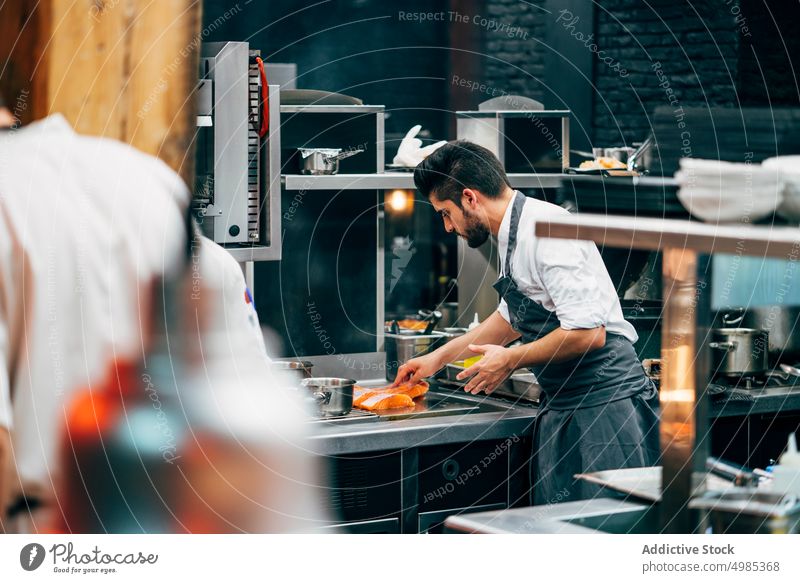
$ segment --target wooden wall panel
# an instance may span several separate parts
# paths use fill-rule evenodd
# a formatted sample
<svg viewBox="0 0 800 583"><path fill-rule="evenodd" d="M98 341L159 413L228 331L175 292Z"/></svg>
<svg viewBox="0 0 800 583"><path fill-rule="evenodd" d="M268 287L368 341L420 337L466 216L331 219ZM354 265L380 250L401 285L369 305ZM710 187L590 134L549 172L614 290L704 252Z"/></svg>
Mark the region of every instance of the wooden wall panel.
<svg viewBox="0 0 800 583"><path fill-rule="evenodd" d="M194 134L194 101L191 96L196 83L202 3L197 0L5 0L0 5L0 90L11 107L22 94L28 107L18 113L23 123L57 112L63 113L79 132L118 139L161 158L188 180L193 172L192 138Z"/></svg>

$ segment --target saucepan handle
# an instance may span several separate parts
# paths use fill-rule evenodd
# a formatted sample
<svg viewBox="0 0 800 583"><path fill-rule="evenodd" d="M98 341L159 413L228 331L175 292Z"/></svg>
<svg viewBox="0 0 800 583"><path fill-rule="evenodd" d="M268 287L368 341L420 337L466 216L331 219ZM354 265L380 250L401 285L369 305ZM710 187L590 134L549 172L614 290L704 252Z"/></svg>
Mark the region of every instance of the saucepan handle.
<svg viewBox="0 0 800 583"><path fill-rule="evenodd" d="M734 325L739 324L743 320L745 313L745 309L740 307L730 311L723 314L722 318L724 325Z"/></svg>
<svg viewBox="0 0 800 583"><path fill-rule="evenodd" d="M327 392L315 392L312 396L315 402L321 405L327 405L330 400L331 393Z"/></svg>
<svg viewBox="0 0 800 583"><path fill-rule="evenodd" d="M724 350L728 352L732 351L736 348L737 342L728 341L726 342L710 342L709 347L713 349L719 349Z"/></svg>

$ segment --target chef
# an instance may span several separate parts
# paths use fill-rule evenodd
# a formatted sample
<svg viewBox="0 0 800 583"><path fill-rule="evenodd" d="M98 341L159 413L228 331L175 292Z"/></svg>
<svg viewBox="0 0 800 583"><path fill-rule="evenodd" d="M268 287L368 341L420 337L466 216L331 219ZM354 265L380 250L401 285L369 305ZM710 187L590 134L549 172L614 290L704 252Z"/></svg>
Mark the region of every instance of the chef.
<svg viewBox="0 0 800 583"><path fill-rule="evenodd" d="M62 503L56 499L59 478L58 447L65 411L75 391L98 383L113 358L141 358L142 342L141 290L158 275L179 270L185 253L185 212L191 193L179 176L159 160L116 140L81 135L58 113L23 127L0 130L0 532L38 532L52 527L52 514ZM191 251L192 298L205 307L196 314L198 329L202 331L203 377L225 381L225 387L243 386L254 368L267 389L274 386L257 317L239 265L225 249L203 237L197 237ZM270 404L262 410L261 427L269 427L271 473L275 476L266 505L258 500L265 512L264 530L284 532L309 528L320 513L313 503L314 466L302 443L305 433L301 408L288 408L282 391L268 391ZM0 125L13 118L0 100ZM209 513L217 509L206 504Z"/></svg>
<svg viewBox="0 0 800 583"><path fill-rule="evenodd" d="M638 359L633 346L638 338L633 326L623 318L618 297L597 248L593 242L535 237L534 222L568 214L562 207L525 196L511 188L500 161L487 149L463 140L440 147L415 168L414 183L441 216L447 232L462 236L470 247L480 247L491 235L496 237L502 273L494 286L501 298L498 309L474 329L426 355L412 359L399 368L396 383L431 376L450 362L480 353L481 359L458 376L468 381L463 389L472 394L493 392L515 369L530 368L543 389L534 435L532 467L533 504L586 499L598 494L598 488L573 476L578 473L654 465L659 457L657 392ZM519 338L522 343L506 347Z"/></svg>

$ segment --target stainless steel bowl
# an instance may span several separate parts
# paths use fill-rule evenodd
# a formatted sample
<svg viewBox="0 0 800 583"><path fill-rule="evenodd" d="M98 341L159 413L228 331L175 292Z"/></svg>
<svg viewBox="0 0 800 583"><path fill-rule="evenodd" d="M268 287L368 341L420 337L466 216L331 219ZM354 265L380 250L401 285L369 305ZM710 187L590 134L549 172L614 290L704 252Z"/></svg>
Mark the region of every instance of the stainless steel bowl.
<svg viewBox="0 0 800 583"><path fill-rule="evenodd" d="M305 378L301 383L310 393L318 408L318 415L325 417L347 415L353 408L353 391L356 380L332 377Z"/></svg>

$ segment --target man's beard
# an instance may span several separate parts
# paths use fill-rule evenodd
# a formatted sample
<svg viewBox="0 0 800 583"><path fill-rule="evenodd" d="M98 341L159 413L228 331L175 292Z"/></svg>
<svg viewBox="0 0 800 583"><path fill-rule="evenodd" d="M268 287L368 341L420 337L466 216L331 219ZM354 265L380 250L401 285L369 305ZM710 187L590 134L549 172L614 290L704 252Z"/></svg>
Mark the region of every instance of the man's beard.
<svg viewBox="0 0 800 583"><path fill-rule="evenodd" d="M466 223L465 232L463 236L470 248L476 248L481 246L488 240L490 233L489 229L484 224L483 225L475 215L464 213Z"/></svg>

